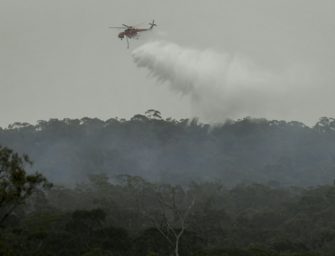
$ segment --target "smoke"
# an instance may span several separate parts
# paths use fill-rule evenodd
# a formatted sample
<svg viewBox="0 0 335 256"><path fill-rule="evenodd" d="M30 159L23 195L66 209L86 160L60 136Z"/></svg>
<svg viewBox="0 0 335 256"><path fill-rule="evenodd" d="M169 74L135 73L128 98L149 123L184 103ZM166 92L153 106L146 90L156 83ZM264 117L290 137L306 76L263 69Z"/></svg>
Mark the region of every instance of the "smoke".
<svg viewBox="0 0 335 256"><path fill-rule="evenodd" d="M286 118L298 118L299 111L292 111L293 105L295 110L300 109L295 105L300 89L307 89L305 82L311 79L304 68L298 67L292 67L280 72L271 70L257 65L249 59L239 54L219 53L210 49L201 50L182 47L174 43L163 41L152 41L137 48L132 52L133 60L139 68L146 68L151 76L162 84L166 84L170 89L191 99L193 115L199 117L201 121L212 122L222 121L228 118L241 118L247 116L285 119ZM301 109L304 109L303 105L309 103L306 97L301 102Z"/></svg>

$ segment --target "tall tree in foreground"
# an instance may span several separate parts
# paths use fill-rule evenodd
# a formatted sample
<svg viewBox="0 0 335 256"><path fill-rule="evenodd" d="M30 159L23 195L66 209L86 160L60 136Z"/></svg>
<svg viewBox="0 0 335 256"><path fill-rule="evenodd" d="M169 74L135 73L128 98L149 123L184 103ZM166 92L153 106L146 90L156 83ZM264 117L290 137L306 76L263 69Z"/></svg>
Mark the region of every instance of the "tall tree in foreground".
<svg viewBox="0 0 335 256"><path fill-rule="evenodd" d="M21 156L9 148L0 146L0 226L1 228L8 217L9 217L20 204L24 203L27 198L37 189L42 188L47 188L52 185L47 181L45 177L38 173L31 174L27 174L26 169L27 167L32 165L32 163L28 156L26 155Z"/></svg>
<svg viewBox="0 0 335 256"><path fill-rule="evenodd" d="M162 185L157 188L156 194L158 201L158 207L155 212L151 213L151 218L153 223L155 227L159 232L169 243L174 249L174 255L179 256L180 248L180 242L182 237L186 230L187 226L187 222L191 211L194 206L195 202L194 196L190 194L180 186Z"/></svg>

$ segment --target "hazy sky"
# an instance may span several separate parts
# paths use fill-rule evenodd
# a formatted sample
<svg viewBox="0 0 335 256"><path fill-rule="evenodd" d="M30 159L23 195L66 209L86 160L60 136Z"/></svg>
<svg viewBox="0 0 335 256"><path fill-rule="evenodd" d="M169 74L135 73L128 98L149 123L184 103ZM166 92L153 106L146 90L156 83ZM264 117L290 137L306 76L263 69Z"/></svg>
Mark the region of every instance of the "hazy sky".
<svg viewBox="0 0 335 256"><path fill-rule="evenodd" d="M296 88L287 94L292 108L292 113L275 114L273 118L295 119L309 123L316 121L321 116L335 116L335 86L334 82L335 74L335 2L331 0L213 0L206 1L181 0L56 0L0 0L0 127L16 121L25 121L34 123L39 119L95 117L105 119L116 116L128 118L138 113L143 113L148 109L153 108L161 111L164 117L186 117L193 114L189 97L177 94L147 76L145 70L137 68L132 59L131 51L149 40L162 39L181 46L202 50L209 49L216 52L244 56L258 66L277 74L285 74L290 77L289 85ZM145 35L143 39L131 42L131 49L126 49L126 43L117 38L117 30L108 29L108 25L117 26L123 23L145 26L154 18L158 25L156 32ZM303 83L308 84L308 88L304 88Z"/></svg>

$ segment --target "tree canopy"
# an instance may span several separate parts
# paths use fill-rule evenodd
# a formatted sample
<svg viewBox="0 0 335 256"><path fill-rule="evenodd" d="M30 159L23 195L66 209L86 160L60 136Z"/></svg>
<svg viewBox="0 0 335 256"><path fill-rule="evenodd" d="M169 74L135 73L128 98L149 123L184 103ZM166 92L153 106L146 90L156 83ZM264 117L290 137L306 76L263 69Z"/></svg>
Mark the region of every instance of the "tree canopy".
<svg viewBox="0 0 335 256"><path fill-rule="evenodd" d="M4 223L7 218L11 215L17 206L25 202L25 201L34 191L40 187L45 188L49 187L52 185L47 182L46 178L42 175L38 173L28 174L26 170L26 164L31 165L32 163L27 155L20 156L8 148L0 146L0 227Z"/></svg>
<svg viewBox="0 0 335 256"><path fill-rule="evenodd" d="M220 180L230 187L242 182L276 183L283 186L297 185L302 186L329 184L334 180L335 156L335 120L324 116L312 128L298 122L246 118L235 121L231 120L221 124L209 125L200 123L196 120L163 118L159 111L150 109L144 115L138 114L128 120L116 118L112 118L105 121L95 118L71 119L40 121L35 125L16 123L5 129L0 130L0 143L19 152L26 152L34 161L35 165L51 181L74 186L75 183L85 181L88 175L102 173L114 176L121 174L140 176L150 181L164 181L168 183L186 184L192 181L211 181Z"/></svg>

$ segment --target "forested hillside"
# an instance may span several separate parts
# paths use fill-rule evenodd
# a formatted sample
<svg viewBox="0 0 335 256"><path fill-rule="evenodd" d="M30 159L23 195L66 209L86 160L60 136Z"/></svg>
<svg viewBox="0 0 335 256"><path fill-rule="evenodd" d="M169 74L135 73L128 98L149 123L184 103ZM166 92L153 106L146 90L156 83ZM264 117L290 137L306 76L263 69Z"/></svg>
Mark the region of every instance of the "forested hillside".
<svg viewBox="0 0 335 256"><path fill-rule="evenodd" d="M91 175L89 181L78 185L72 189L56 186L45 191L38 190L23 204L16 208L0 227L0 255L9 256L15 255L30 256L203 256L333 256L335 251L335 185L328 185L307 189L297 188L275 188L260 184L239 185L228 189L219 182L195 183L185 186L157 183L150 183L138 177L126 176L119 176L117 180L111 183L105 175ZM0 215L7 206L0 204Z"/></svg>
<svg viewBox="0 0 335 256"><path fill-rule="evenodd" d="M333 256L335 251L335 119L323 118L312 128L300 123L247 118L210 126L191 120L162 119L158 111L152 110L143 115L137 115L129 120L119 119L102 120L89 118L40 121L35 125L16 123L5 129L0 130L0 232L0 255L45 256L128 256Z"/></svg>
<svg viewBox="0 0 335 256"><path fill-rule="evenodd" d="M144 115L136 115L129 120L114 118L104 121L94 118L71 119L40 121L35 125L24 123L15 123L6 128L0 129L0 144L29 155L34 162L36 169L40 170L50 181L58 183L72 185L86 180L89 174L106 174L111 178L120 174L126 174L140 176L150 181L156 181L183 184L187 184L191 181L208 181L219 180L224 184L230 186L241 183L259 182L284 186L295 185L306 186L332 183L335 178L335 120L331 118L323 118L311 128L301 123L247 118L210 126L193 120L185 120L162 119L158 111L150 110Z"/></svg>

